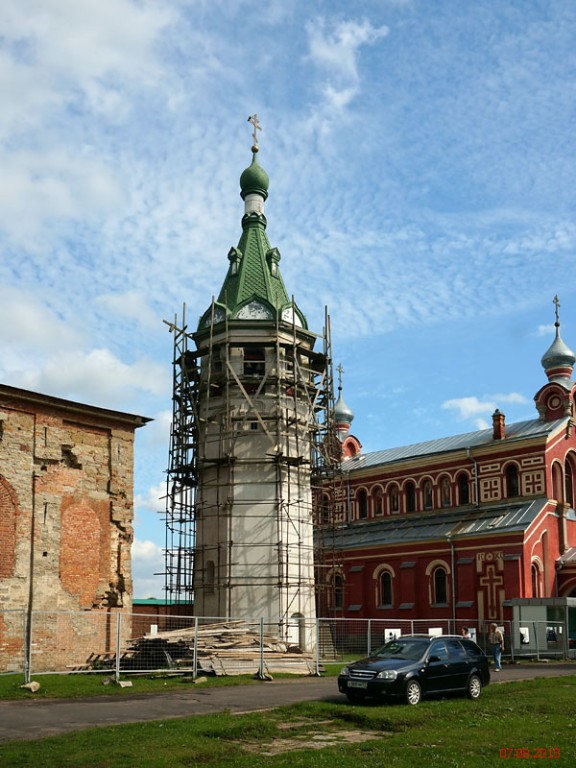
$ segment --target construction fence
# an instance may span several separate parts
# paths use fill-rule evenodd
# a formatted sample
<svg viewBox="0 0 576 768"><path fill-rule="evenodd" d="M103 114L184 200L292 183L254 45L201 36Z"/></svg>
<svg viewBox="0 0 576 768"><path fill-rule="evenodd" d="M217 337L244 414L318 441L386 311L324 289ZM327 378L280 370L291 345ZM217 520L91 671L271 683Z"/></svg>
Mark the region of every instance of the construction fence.
<svg viewBox="0 0 576 768"><path fill-rule="evenodd" d="M407 634L458 634L462 626L450 620L362 619L319 618L309 622L295 618L293 624L283 626L264 618L250 620L166 615L127 614L121 611L97 612L19 611L0 611L0 674L22 674L27 683L33 675L100 672L110 674L117 680L123 675L139 673L186 673L194 677L205 674L227 675L248 674L264 678L281 673L319 675L327 667L369 655L388 640ZM504 659L513 662L522 658L576 658L576 643L569 638L568 627L561 623L537 622L500 622L505 640ZM490 655L487 621L466 622L473 639Z"/></svg>

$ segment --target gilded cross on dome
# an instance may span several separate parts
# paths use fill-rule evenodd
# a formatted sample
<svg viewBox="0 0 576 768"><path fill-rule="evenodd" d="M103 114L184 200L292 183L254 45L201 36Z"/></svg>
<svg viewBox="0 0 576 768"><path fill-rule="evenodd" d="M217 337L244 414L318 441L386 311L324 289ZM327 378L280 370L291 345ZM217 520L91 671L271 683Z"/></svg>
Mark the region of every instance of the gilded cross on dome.
<svg viewBox="0 0 576 768"><path fill-rule="evenodd" d="M560 303L559 299L557 295L554 296L553 302L555 305L555 310L556 320L555 324L558 328L560 324L559 319L559 311Z"/></svg>
<svg viewBox="0 0 576 768"><path fill-rule="evenodd" d="M337 366L338 376L338 389L342 391L342 374L344 371L343 367L341 363Z"/></svg>
<svg viewBox="0 0 576 768"><path fill-rule="evenodd" d="M257 131L262 130L259 119L257 114L248 117L248 122L252 123L253 129L253 143L252 150L254 153L258 152L258 142Z"/></svg>

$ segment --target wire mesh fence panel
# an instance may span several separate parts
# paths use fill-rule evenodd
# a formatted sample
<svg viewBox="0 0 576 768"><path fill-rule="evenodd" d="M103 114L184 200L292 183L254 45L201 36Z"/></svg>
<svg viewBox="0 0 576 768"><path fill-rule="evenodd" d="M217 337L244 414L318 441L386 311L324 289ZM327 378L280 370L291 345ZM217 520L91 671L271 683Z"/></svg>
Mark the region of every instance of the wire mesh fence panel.
<svg viewBox="0 0 576 768"><path fill-rule="evenodd" d="M319 657L323 662L338 661L353 657L365 656L369 651L368 621L364 619L335 619L320 619L318 623L318 635Z"/></svg>
<svg viewBox="0 0 576 768"><path fill-rule="evenodd" d="M285 674L315 675L330 665L362 658L374 653L386 642L410 634L442 635L466 632L491 656L490 623L478 620L455 626L451 620L389 618L383 619L356 619L324 618L306 621L297 614L287 621L258 618L254 619L123 613L119 611L80 612L0 611L0 673L22 673L26 676L45 673L113 672L117 679L120 674L158 672L200 675L251 675L263 677ZM507 622L497 624L504 637L504 659L512 662L526 658L567 658L576 656L576 645L565 622L543 621Z"/></svg>
<svg viewBox="0 0 576 768"><path fill-rule="evenodd" d="M564 623L552 621L525 621L523 622L510 623L508 640L505 635L505 650L508 645L515 656L522 656L536 658L576 658L576 640L571 638Z"/></svg>
<svg viewBox="0 0 576 768"><path fill-rule="evenodd" d="M306 622L298 616L285 623L263 618L254 620L216 617L202 617L162 616L161 626L157 622L157 615L140 615L132 617L133 636L120 653L120 668L122 672L140 672L158 670L187 671L195 674L233 675L248 674L262 676L284 673L293 674L311 674L315 669L315 622Z"/></svg>
<svg viewBox="0 0 576 768"><path fill-rule="evenodd" d="M194 661L195 631L196 620L191 616L144 614L134 614L123 617L123 621L127 621L131 629L126 639L121 645L119 651L119 668L121 672L141 672L171 670L192 670Z"/></svg>
<svg viewBox="0 0 576 768"><path fill-rule="evenodd" d="M30 617L29 632L30 641L29 652L29 674L53 672L115 671L120 614L116 612L54 612L34 611Z"/></svg>
<svg viewBox="0 0 576 768"><path fill-rule="evenodd" d="M26 626L26 615L24 610L0 610L0 674L7 673L24 673L25 668Z"/></svg>

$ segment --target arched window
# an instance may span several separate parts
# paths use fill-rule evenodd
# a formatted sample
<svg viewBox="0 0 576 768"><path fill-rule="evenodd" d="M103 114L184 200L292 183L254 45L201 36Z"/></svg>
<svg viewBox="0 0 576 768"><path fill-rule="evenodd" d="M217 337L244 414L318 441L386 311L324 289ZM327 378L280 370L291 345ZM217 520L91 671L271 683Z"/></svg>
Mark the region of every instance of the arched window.
<svg viewBox="0 0 576 768"><path fill-rule="evenodd" d="M397 486L393 485L389 491L389 505L390 513L395 514L399 512L399 491Z"/></svg>
<svg viewBox="0 0 576 768"><path fill-rule="evenodd" d="M385 607L391 607L393 604L393 591L392 576L390 572L384 569L380 575L380 606Z"/></svg>
<svg viewBox="0 0 576 768"><path fill-rule="evenodd" d="M206 561L205 578L205 592L209 594L213 594L215 590L215 563L211 560Z"/></svg>
<svg viewBox="0 0 576 768"><path fill-rule="evenodd" d="M416 512L416 492L415 485L412 481L408 481L406 485L406 507L408 512Z"/></svg>
<svg viewBox="0 0 576 768"><path fill-rule="evenodd" d="M383 516L384 512L383 493L381 488L377 487L373 493L373 508L375 516Z"/></svg>
<svg viewBox="0 0 576 768"><path fill-rule="evenodd" d="M358 515L359 519L364 519L368 517L368 496L366 490L362 489L357 494L358 511Z"/></svg>
<svg viewBox="0 0 576 768"><path fill-rule="evenodd" d="M427 510L433 509L433 489L431 481L427 480L424 484L423 488L424 504L424 508Z"/></svg>
<svg viewBox="0 0 576 768"><path fill-rule="evenodd" d="M457 478L458 496L458 505L465 505L470 503L469 479L467 474L463 472L459 474Z"/></svg>
<svg viewBox="0 0 576 768"><path fill-rule="evenodd" d="M532 563L531 570L532 594L533 598L540 597L540 574L538 566L536 563Z"/></svg>
<svg viewBox="0 0 576 768"><path fill-rule="evenodd" d="M448 603L447 578L447 574L444 568L438 566L433 573L432 588L433 586L433 603L437 605Z"/></svg>
<svg viewBox="0 0 576 768"><path fill-rule="evenodd" d="M340 573L335 573L332 580L333 596L333 607L336 609L342 609L343 605L344 593L344 582L343 577Z"/></svg>
<svg viewBox="0 0 576 768"><path fill-rule="evenodd" d="M516 465L510 464L506 469L506 478L507 498L516 497L519 495L519 491L518 472Z"/></svg>
<svg viewBox="0 0 576 768"><path fill-rule="evenodd" d="M566 503L570 505L570 507L574 508L574 491L573 474L571 462L567 459L565 463L565 499Z"/></svg>
<svg viewBox="0 0 576 768"><path fill-rule="evenodd" d="M559 503L563 501L564 497L564 493L562 471L561 465L557 462L554 462L552 469L552 497Z"/></svg>
<svg viewBox="0 0 576 768"><path fill-rule="evenodd" d="M449 477L444 477L441 482L441 499L442 507L451 507L452 503L451 483Z"/></svg>

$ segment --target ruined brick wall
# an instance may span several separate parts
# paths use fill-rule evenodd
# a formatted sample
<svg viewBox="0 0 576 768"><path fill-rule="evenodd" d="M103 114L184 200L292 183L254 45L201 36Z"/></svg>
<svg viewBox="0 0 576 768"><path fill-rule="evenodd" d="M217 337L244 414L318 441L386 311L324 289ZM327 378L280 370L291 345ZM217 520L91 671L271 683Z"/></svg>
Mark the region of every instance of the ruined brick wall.
<svg viewBox="0 0 576 768"><path fill-rule="evenodd" d="M135 428L148 421L139 417L87 406L0 385L0 610L69 611L131 611L132 588L131 567L131 545L133 538L133 449ZM95 644L107 645L107 636Z"/></svg>

